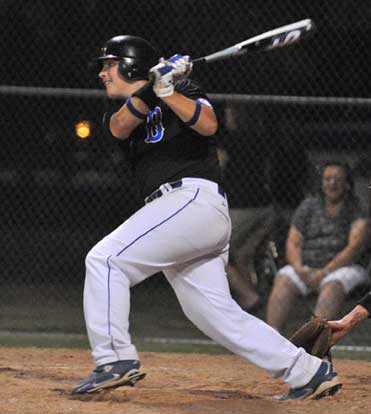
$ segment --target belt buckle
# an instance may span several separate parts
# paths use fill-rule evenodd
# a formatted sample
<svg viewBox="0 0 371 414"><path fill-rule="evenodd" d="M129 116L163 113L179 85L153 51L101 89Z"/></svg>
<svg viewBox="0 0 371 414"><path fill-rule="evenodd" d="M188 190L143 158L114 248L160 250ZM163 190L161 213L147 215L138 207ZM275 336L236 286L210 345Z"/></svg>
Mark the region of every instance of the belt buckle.
<svg viewBox="0 0 371 414"><path fill-rule="evenodd" d="M173 188L169 183L166 183L162 184L159 188L159 192L160 190L162 194L167 193L165 192L170 192Z"/></svg>
<svg viewBox="0 0 371 414"><path fill-rule="evenodd" d="M165 194L165 193L170 192L175 188L181 187L182 185L182 180L177 180L179 181L165 183L161 185L160 186L160 187L144 199L145 203L148 203L160 197Z"/></svg>

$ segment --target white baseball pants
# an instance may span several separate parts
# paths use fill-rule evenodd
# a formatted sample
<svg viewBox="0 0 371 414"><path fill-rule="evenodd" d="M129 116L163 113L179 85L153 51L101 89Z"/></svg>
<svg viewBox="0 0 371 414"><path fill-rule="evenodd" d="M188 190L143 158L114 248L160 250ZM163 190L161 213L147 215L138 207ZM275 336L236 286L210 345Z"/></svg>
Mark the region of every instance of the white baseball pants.
<svg viewBox="0 0 371 414"><path fill-rule="evenodd" d="M84 310L88 334L96 366L120 360L140 358L131 340L129 330L130 288L156 273L162 270L171 285L186 316L204 333L227 349L266 370L276 377L280 377L292 387L300 387L309 382L319 367L321 360L311 356L291 343L262 321L243 311L231 296L224 268L228 259L228 244L231 228L227 200L218 191L218 184L207 180L184 178L181 187L173 189L169 185L162 186L164 195L147 204L90 250L86 258L86 276L84 294Z"/></svg>

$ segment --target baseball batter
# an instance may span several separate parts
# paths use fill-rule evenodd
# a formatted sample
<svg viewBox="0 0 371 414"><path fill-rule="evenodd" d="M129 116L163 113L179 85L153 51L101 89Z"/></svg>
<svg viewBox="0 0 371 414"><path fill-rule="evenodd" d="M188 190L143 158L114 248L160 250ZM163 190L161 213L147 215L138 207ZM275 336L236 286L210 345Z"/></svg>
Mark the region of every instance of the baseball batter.
<svg viewBox="0 0 371 414"><path fill-rule="evenodd" d="M141 38L130 36L117 36L107 41L98 60L102 63L99 75L109 97L127 99L121 108L110 117L109 126L113 136L126 141L128 159L135 173L143 195L144 206L115 230L91 249L86 258L86 278L84 292L84 310L88 334L96 367L92 373L72 389L72 394L92 393L125 385L132 385L145 376L140 364L137 350L131 341L129 330L130 288L162 270L175 293L185 314L199 329L222 346L282 379L290 386L290 392L282 398L318 398L335 393L342 386L332 365L308 354L302 349L295 346L262 321L243 311L231 297L225 271L228 258L228 246L231 230L227 198L220 181L214 134L218 126L216 115L204 91L188 77L192 68L190 57L176 55L167 60L160 59L151 44Z"/></svg>

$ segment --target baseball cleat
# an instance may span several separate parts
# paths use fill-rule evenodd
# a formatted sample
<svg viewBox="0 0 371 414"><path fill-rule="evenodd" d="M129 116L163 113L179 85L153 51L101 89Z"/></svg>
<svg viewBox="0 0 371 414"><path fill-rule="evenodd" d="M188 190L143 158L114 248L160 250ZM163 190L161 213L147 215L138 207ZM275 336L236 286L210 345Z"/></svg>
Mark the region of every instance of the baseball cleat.
<svg viewBox="0 0 371 414"><path fill-rule="evenodd" d="M72 389L71 393L72 395L81 394L88 394L97 393L105 390L112 389L122 386L134 386L136 382L144 378L146 374L141 370L139 361L135 360L122 360L97 367L89 376Z"/></svg>
<svg viewBox="0 0 371 414"><path fill-rule="evenodd" d="M302 387L294 389L290 389L289 393L287 395L283 395L272 397L276 400L285 401L285 400L306 399L318 399L335 394L342 386L342 384L339 379L331 363L327 361L323 361L320 366L318 370L310 382L306 385Z"/></svg>

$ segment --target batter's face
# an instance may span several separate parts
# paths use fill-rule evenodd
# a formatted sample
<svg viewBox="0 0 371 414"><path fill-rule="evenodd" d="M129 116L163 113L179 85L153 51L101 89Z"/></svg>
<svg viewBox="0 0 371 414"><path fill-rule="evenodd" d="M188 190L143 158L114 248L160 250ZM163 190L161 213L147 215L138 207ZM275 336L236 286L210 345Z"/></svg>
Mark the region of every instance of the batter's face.
<svg viewBox="0 0 371 414"><path fill-rule="evenodd" d="M133 89L133 82L128 82L123 79L120 75L118 70L119 66L119 61L112 59L108 59L103 61L103 65L99 75L106 89L107 95L112 98L123 97L129 97L133 92L136 88Z"/></svg>
<svg viewBox="0 0 371 414"><path fill-rule="evenodd" d="M346 178L346 174L343 168L339 166L327 166L323 172L322 179L322 190L327 200L333 203L338 202L344 199L346 195L350 188Z"/></svg>

